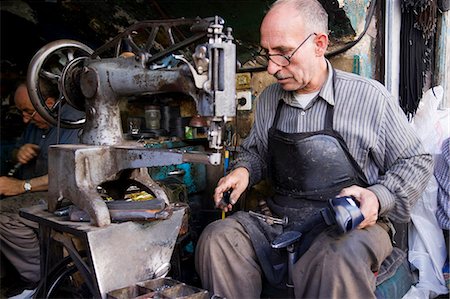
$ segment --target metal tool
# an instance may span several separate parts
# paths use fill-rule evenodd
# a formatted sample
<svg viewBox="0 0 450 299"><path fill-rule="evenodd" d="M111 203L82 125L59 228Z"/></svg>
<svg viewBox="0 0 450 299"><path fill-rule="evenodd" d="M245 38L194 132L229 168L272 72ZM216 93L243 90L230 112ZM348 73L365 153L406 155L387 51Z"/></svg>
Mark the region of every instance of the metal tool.
<svg viewBox="0 0 450 299"><path fill-rule="evenodd" d="M249 211L250 216L257 218L269 224L269 225L278 224L284 226L286 226L288 223L288 218L289 217L285 216L281 219L282 218L278 218L270 216L269 216L252 211Z"/></svg>
<svg viewBox="0 0 450 299"><path fill-rule="evenodd" d="M166 208L162 210L136 209L130 209L116 210L110 209L109 211L111 218L111 222L137 221L149 221L166 219L170 217L173 212L171 208ZM88 213L80 209L75 206L71 206L71 208L68 213L71 221L80 222L90 222L90 217Z"/></svg>
<svg viewBox="0 0 450 299"><path fill-rule="evenodd" d="M229 152L230 151L226 150L224 152L224 176L226 176L228 167L229 165ZM221 202L224 203L225 203L226 206L230 203L231 189L225 192L224 191L223 197ZM226 214L224 210L222 210L221 218L224 219L226 216Z"/></svg>
<svg viewBox="0 0 450 299"><path fill-rule="evenodd" d="M230 189L226 191L223 194L222 198L219 203L219 207L228 206L230 203L231 205L231 194L233 190L234 189Z"/></svg>

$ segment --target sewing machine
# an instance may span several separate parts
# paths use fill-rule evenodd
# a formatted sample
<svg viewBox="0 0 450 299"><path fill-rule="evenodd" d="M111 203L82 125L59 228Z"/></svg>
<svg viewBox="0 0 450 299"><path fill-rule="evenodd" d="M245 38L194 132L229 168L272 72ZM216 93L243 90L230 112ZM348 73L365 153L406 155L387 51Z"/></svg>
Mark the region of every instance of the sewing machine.
<svg viewBox="0 0 450 299"><path fill-rule="evenodd" d="M113 186L119 199L129 187L129 181L137 182L157 198L152 201L154 207L160 210L172 206L164 189L150 177L147 167L171 165L189 162L217 165L221 164L222 132L226 122L235 115L236 95L235 87L236 57L231 28L224 29L224 21L218 16L204 19L180 19L164 21L147 21L136 23L95 51L84 44L71 40L59 40L48 44L38 51L30 63L27 79L27 84L31 100L37 112L52 125L68 128L82 128L81 145L54 145L49 150L49 184L48 211L38 208L29 209L21 212L23 216L40 224L42 277L48 277L48 249L42 240L51 236L66 248L85 281L90 282L91 294L105 298L109 291L141 281L167 275L170 259L181 224L184 212L176 209L167 220L144 224L132 222L112 223L110 209L98 191L100 186ZM128 97L158 94L167 92L179 92L189 95L195 102L198 114L207 118L208 127L207 136L211 152L192 152L173 149L146 148L141 144L124 139L118 101ZM91 223L73 223L59 219L53 214L64 200L68 200L88 214ZM67 240L67 233L76 236L84 241L88 251L88 263ZM59 96L54 106L47 107L43 82L58 86ZM85 119L64 119L61 112L66 105L85 112Z"/></svg>
<svg viewBox="0 0 450 299"><path fill-rule="evenodd" d="M82 126L81 145L54 145L49 152L49 211L56 210L63 198L68 199L88 213L93 224L103 226L110 224L110 214L104 201L97 192L97 186L107 181L133 179L148 187L157 198L168 204L166 193L149 177L146 167L180 164L184 162L208 163L219 166L221 160L222 132L225 122L235 115L236 95L235 88L236 54L230 27L224 30L224 21L217 17L204 19L181 19L165 21L146 21L135 24L95 51L83 44L72 40L59 40L46 45L34 56L30 64L27 83L31 100L38 113L53 125L71 128ZM209 147L214 152L206 153L148 149L125 142L123 137L119 106L119 100L124 97L153 94L165 92L182 92L192 97L196 104L198 114L208 118L209 127L208 132ZM45 97L42 93L40 80L46 80L58 85L60 96L55 105L49 109L45 104ZM64 104L86 112L85 120L63 120L58 112Z"/></svg>

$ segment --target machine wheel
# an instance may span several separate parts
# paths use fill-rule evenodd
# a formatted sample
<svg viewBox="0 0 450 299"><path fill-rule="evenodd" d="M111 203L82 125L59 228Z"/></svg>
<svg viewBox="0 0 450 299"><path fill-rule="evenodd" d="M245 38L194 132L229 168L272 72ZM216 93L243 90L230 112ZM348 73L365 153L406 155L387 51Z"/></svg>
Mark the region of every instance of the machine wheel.
<svg viewBox="0 0 450 299"><path fill-rule="evenodd" d="M93 298L92 292L89 289L82 276L73 262L70 257L66 257L51 270L47 277L46 281L41 281L35 294L35 298Z"/></svg>
<svg viewBox="0 0 450 299"><path fill-rule="evenodd" d="M86 119L62 119L60 112L63 105L68 104L78 110L84 111L84 97L81 92L79 85L79 75L85 59L89 57L94 52L89 47L79 42L71 40L57 40L46 45L35 54L30 63L27 76L27 85L31 101L36 110L46 121L55 126L60 123L61 127L68 128L80 128L84 123ZM56 103L50 107L47 106L46 101L49 96L55 97Z"/></svg>

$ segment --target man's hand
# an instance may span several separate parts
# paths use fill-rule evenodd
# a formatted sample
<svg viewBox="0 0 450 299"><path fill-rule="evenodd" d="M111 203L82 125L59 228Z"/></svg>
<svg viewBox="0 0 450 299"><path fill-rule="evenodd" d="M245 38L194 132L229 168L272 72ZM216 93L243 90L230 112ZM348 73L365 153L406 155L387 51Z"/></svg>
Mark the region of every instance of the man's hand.
<svg viewBox="0 0 450 299"><path fill-rule="evenodd" d="M373 192L368 189L354 185L347 188L342 189L339 196L353 196L360 204L360 209L365 218L358 227L360 229L374 225L378 219L379 203L377 196Z"/></svg>
<svg viewBox="0 0 450 299"><path fill-rule="evenodd" d="M25 181L10 177L2 176L0 179L0 195L11 196L17 195L25 193L24 185ZM39 177L31 178L30 181L32 188L31 192L42 191L48 191L48 174Z"/></svg>
<svg viewBox="0 0 450 299"><path fill-rule="evenodd" d="M25 181L10 177L3 176L1 177L0 178L0 195L11 196L17 195L21 194L25 192L25 191L23 186Z"/></svg>
<svg viewBox="0 0 450 299"><path fill-rule="evenodd" d="M26 164L36 157L39 153L40 149L38 145L34 144L26 144L22 146L18 149L17 156L17 161L22 164Z"/></svg>
<svg viewBox="0 0 450 299"><path fill-rule="evenodd" d="M249 183L249 173L247 169L242 167L239 167L234 170L224 177L220 179L214 193L214 199L216 207L220 208L226 212L230 211L232 210L232 206L236 203L240 196L246 189ZM231 189L233 189L230 196L230 204L226 205L220 204L223 197L223 193Z"/></svg>

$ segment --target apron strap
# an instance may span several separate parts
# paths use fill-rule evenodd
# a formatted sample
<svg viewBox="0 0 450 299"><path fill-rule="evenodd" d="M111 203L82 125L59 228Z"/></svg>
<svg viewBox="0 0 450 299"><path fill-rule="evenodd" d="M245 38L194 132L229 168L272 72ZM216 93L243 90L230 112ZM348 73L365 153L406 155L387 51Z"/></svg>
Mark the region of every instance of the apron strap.
<svg viewBox="0 0 450 299"><path fill-rule="evenodd" d="M325 130L333 130L333 119L334 111L333 106L328 103L327 104L327 108L325 118Z"/></svg>
<svg viewBox="0 0 450 299"><path fill-rule="evenodd" d="M281 108L284 104L284 100L282 99L280 99L278 103L275 116L272 124L272 128L275 128L276 130L276 126L277 126L281 111Z"/></svg>

